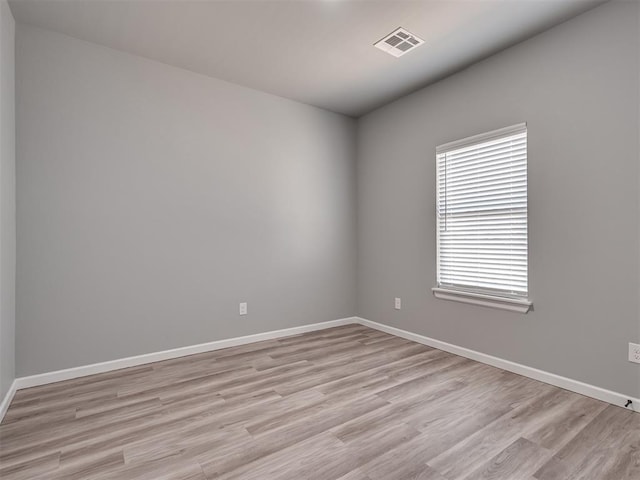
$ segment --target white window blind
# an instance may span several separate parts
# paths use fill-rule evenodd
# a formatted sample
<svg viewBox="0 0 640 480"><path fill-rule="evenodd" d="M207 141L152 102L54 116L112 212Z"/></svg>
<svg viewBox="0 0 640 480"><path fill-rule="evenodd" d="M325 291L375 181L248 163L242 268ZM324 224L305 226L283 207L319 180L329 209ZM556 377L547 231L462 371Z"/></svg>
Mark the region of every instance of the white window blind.
<svg viewBox="0 0 640 480"><path fill-rule="evenodd" d="M526 123L514 126L437 147L437 234L438 286L494 295L521 298L528 296L527 178L527 136Z"/></svg>

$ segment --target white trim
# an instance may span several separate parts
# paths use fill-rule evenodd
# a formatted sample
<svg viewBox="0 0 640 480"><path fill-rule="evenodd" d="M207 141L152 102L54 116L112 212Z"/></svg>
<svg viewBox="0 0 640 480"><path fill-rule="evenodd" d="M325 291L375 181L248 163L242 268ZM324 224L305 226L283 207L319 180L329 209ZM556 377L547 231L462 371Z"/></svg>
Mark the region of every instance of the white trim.
<svg viewBox="0 0 640 480"><path fill-rule="evenodd" d="M14 380L10 386L1 403L0 404L0 422L2 422L10 404L17 390L17 380Z"/></svg>
<svg viewBox="0 0 640 480"><path fill-rule="evenodd" d="M18 378L14 382L17 389L23 389L86 376L160 361L242 345L267 340L290 336L344 325L358 323L354 316L340 319L278 330L239 337L232 338L205 343L135 356L45 373Z"/></svg>
<svg viewBox="0 0 640 480"><path fill-rule="evenodd" d="M356 319L362 325L448 352L486 364L571 391L615 405L624 407L627 401L631 400L633 404L626 408L640 413L640 398L635 398L548 372L469 349L389 326L361 318Z"/></svg>
<svg viewBox="0 0 640 480"><path fill-rule="evenodd" d="M495 308L521 313L527 313L530 309L532 305L531 301L524 299L505 297L498 296L445 288L437 287L433 287L432 291L435 297L441 299Z"/></svg>
<svg viewBox="0 0 640 480"><path fill-rule="evenodd" d="M436 147L436 154L444 153L478 143L484 142L525 132L527 129L527 123L526 122L502 128L488 132L475 135L440 145Z"/></svg>
<svg viewBox="0 0 640 480"><path fill-rule="evenodd" d="M0 406L0 423L14 395L17 390L134 366L200 353L272 339L351 324L359 324L477 361L606 402L623 407L628 399L634 403L629 409L640 412L640 398L635 398L554 374L455 345L358 317L349 317L341 319L217 341L110 361L15 379Z"/></svg>

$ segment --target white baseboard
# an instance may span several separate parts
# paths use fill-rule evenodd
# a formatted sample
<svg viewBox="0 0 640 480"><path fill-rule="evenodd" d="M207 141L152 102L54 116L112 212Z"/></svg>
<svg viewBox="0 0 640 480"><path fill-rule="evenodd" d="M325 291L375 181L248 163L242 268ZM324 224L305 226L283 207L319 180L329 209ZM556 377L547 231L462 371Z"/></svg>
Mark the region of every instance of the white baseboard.
<svg viewBox="0 0 640 480"><path fill-rule="evenodd" d="M340 319L278 330L221 340L130 357L45 373L18 378L14 382L18 390L91 375L175 358L227 348L267 340L300 334L344 325L357 323L357 319L353 317Z"/></svg>
<svg viewBox="0 0 640 480"><path fill-rule="evenodd" d="M455 345L404 330L357 317L350 317L330 321L216 341L88 365L19 378L15 379L0 406L0 423L3 418L16 391L22 389L145 364L242 345L350 324L359 324L461 356L508 371L612 404L624 407L628 400L634 402L628 409L640 412L640 398L635 398L578 381Z"/></svg>
<svg viewBox="0 0 640 480"><path fill-rule="evenodd" d="M3 419L14 396L17 389L17 383L15 379L10 386L9 389L2 400L0 404L0 423Z"/></svg>
<svg viewBox="0 0 640 480"><path fill-rule="evenodd" d="M357 317L357 323L397 336L486 364L552 385L615 405L624 407L628 400L634 402L627 409L640 412L640 398L635 398L575 380L503 359L431 338L393 327Z"/></svg>

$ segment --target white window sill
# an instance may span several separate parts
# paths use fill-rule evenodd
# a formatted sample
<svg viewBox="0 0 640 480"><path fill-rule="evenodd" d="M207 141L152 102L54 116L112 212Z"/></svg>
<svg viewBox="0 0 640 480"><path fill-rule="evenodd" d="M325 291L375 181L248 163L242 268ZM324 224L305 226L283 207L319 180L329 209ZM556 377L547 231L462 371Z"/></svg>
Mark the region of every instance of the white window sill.
<svg viewBox="0 0 640 480"><path fill-rule="evenodd" d="M435 287L432 291L435 297L441 299L477 305L516 312L521 313L527 313L532 306L532 302L528 300L496 296L451 289Z"/></svg>

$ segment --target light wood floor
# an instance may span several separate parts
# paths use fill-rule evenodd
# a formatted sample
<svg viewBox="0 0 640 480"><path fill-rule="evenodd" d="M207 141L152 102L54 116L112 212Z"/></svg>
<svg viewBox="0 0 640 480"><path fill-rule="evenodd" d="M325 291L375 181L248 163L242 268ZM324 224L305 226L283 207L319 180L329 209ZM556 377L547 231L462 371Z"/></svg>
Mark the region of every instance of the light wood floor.
<svg viewBox="0 0 640 480"><path fill-rule="evenodd" d="M357 325L343 327L207 353L18 391L0 428L0 479L67 480L77 479L162 480L242 479L247 480L491 480L640 480L640 415L523 377Z"/></svg>

